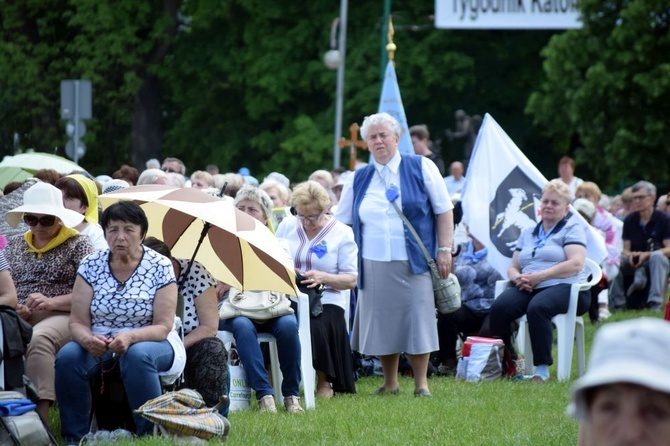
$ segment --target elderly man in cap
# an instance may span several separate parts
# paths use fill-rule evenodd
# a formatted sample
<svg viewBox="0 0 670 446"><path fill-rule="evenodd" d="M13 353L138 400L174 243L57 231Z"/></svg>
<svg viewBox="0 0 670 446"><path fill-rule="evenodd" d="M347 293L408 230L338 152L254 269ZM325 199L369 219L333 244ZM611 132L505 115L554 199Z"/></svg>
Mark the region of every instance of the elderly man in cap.
<svg viewBox="0 0 670 446"><path fill-rule="evenodd" d="M574 384L572 402L568 409L580 423L579 445L607 446L628 445L666 445L670 443L670 341L670 322L655 318L640 318L604 325L597 333L592 347L588 372Z"/></svg>

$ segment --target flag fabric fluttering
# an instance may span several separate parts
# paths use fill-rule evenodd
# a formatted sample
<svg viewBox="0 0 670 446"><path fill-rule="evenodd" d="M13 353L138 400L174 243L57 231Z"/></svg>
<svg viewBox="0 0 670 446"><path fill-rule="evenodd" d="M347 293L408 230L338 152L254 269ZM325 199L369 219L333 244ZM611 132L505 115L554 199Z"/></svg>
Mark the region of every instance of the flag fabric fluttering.
<svg viewBox="0 0 670 446"><path fill-rule="evenodd" d="M389 61L386 70L378 110L379 113L384 112L389 113L399 122L402 129L402 134L398 145L398 149L401 154L414 154L413 146L410 139L409 130L398 83L394 67L392 61Z"/></svg>
<svg viewBox="0 0 670 446"><path fill-rule="evenodd" d="M488 260L490 264L505 277L519 236L524 229L535 226L540 219L538 203L547 180L541 173L526 157L494 119L487 113L482 123L468 167L466 181L461 198L465 220L468 225L470 233L489 248ZM587 229L587 257L600 264L607 255L604 238L584 220L582 216L571 207L571 218L578 218Z"/></svg>

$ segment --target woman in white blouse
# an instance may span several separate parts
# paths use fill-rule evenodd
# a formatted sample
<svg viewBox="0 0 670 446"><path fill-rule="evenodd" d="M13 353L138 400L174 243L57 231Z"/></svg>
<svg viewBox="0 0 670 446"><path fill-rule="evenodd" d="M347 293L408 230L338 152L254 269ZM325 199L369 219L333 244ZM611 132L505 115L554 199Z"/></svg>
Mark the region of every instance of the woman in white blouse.
<svg viewBox="0 0 670 446"><path fill-rule="evenodd" d="M315 181L309 181L296 186L290 200L291 209L296 218L288 218L283 220L276 233L277 237L287 241L297 271L305 277L303 284L311 288L321 285L325 286L322 297L323 313L310 319L313 361L317 374L317 395L326 398L332 397L334 392L355 393L352 358L345 315L345 310L349 305L348 293L344 294L340 291L356 287L357 269L357 248L351 228L336 220L327 213L330 206L329 194L323 186Z"/></svg>
<svg viewBox="0 0 670 446"><path fill-rule="evenodd" d="M343 189L336 216L342 222L352 225L359 252L358 285L360 292L353 328L352 348L364 354L380 356L384 375L384 385L377 390L378 394L399 392L397 374L400 351L408 354L413 370L416 396L431 396L427 384L427 368L430 352L439 349L432 282L428 265L415 239L405 227L391 202L396 202L419 235L428 252L435 257L441 276L445 279L451 270L451 252L453 241L453 207L445 184L435 164L426 157L401 153L397 150L402 130L397 120L387 113L380 113L366 117L361 128L361 135L374 159L369 165L356 171L353 180Z"/></svg>

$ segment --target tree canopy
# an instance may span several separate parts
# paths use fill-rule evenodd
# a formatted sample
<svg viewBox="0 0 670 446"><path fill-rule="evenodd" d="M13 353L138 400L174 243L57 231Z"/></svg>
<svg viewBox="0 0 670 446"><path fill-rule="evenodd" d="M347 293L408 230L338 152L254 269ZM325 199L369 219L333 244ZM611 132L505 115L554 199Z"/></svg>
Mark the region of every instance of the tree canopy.
<svg viewBox="0 0 670 446"><path fill-rule="evenodd" d="M339 12L339 2L284 0L153 0L138 3L132 0L16 0L0 7L0 152L14 153L14 132L20 135L20 147L62 153L66 138L59 112L59 84L62 79L91 79L93 86L93 119L87 122L87 153L79 162L93 174L110 173L124 162L142 168L148 158L180 157L192 172L212 163L229 172L246 165L257 178L275 169L298 181L317 168L332 168L336 72L326 69L321 58L329 46L330 25ZM647 155L658 149L666 125L662 119L668 103L668 64L660 58L667 53L667 15L646 16L654 7L632 6L639 3L583 1L586 14L584 29L558 33L554 31L449 31L433 29L434 0L421 0L393 3L397 74L409 124L426 123L448 162L462 157L462 147L444 140L444 129L454 126L453 113L460 108L471 114L490 113L547 177L555 176L556 161L562 153L577 153L578 173L596 158L600 162L589 171L595 180L614 184L618 168L644 168ZM377 110L380 91L380 53L383 6L380 1L362 0L349 5L343 130ZM661 164L652 171L656 180L666 178Z"/></svg>
<svg viewBox="0 0 670 446"><path fill-rule="evenodd" d="M667 2L658 1L596 0L581 0L584 27L555 35L543 51L545 79L529 100L527 109L534 117L535 123L541 125L551 136L556 149L565 153L575 148L577 163L585 166L603 185L611 187L642 179L666 183L670 178L670 160L667 141L670 127L667 117L670 112L670 36L669 32L670 14Z"/></svg>

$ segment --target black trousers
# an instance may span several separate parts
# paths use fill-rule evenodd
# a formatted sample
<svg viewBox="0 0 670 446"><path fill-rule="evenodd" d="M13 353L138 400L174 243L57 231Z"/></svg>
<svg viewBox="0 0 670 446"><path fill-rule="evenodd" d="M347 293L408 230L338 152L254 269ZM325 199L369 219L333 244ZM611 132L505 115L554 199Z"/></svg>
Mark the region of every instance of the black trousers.
<svg viewBox="0 0 670 446"><path fill-rule="evenodd" d="M472 333L477 333L481 336L490 336L489 321L489 314L476 313L464 305L455 312L448 314L440 314L438 317L439 357L444 364L456 361L456 345L459 333L471 334Z"/></svg>
<svg viewBox="0 0 670 446"><path fill-rule="evenodd" d="M515 287L508 288L494 300L490 314L490 327L493 335L501 337L508 348L512 351L511 334L511 323L523 315L527 315L528 325L535 366L544 364L549 365L553 364L551 353L553 337L551 318L558 314L566 313L569 305L570 290L571 284L560 284L538 289L530 293L522 291ZM590 291L581 291L578 298L577 314L582 315L589 309Z"/></svg>

